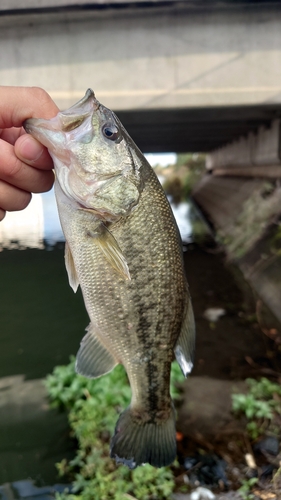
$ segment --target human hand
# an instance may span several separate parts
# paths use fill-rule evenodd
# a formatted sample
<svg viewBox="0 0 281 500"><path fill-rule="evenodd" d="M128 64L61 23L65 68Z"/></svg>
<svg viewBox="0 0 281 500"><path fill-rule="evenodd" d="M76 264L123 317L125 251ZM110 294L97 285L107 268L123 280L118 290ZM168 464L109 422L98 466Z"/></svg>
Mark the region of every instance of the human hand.
<svg viewBox="0 0 281 500"><path fill-rule="evenodd" d="M48 153L47 149L31 136L24 131L22 124L27 118L43 118L48 119L55 116L59 110L48 94L43 89L34 87L10 87L0 86L0 221L5 217L6 211L23 210L31 200L31 193L44 192L50 190L54 182L53 165L52 160Z"/></svg>

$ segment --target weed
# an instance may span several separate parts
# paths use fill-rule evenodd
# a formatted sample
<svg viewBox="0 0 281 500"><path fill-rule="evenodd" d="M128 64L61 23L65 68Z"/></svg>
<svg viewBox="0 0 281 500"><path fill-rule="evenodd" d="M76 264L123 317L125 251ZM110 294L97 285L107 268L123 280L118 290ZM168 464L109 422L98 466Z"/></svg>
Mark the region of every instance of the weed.
<svg viewBox="0 0 281 500"><path fill-rule="evenodd" d="M237 413L244 414L248 420L247 429L251 438L255 439L266 431L276 433L280 432L277 429L274 421L276 417L280 418L281 414L281 389L280 385L273 382L266 378L262 378L258 381L254 379L247 379L246 382L249 388L248 394L232 394L232 407L234 412Z"/></svg>
<svg viewBox="0 0 281 500"><path fill-rule="evenodd" d="M238 490L243 500L251 500L254 498L254 494L251 493L252 487L257 483L258 479L258 478L253 477L255 478L252 478L245 480L242 481L242 485Z"/></svg>
<svg viewBox="0 0 281 500"><path fill-rule="evenodd" d="M124 466L117 466L109 456L109 441L114 429L118 415L130 402L131 393L125 370L122 366L118 366L110 374L95 380L87 379L75 373L73 357L69 365L56 367L52 375L47 376L46 385L52 407L63 408L69 412L69 421L73 436L78 440L78 449L76 455L72 461L63 460L56 466L60 476L68 476L72 481L72 494L64 493L57 496L57 500L90 500L94 498L98 500L127 500L132 497L138 500L170 499L175 485L172 471L168 468L156 469L147 464L132 471ZM173 362L171 391L173 397L179 397L177 386L183 377L177 364Z"/></svg>

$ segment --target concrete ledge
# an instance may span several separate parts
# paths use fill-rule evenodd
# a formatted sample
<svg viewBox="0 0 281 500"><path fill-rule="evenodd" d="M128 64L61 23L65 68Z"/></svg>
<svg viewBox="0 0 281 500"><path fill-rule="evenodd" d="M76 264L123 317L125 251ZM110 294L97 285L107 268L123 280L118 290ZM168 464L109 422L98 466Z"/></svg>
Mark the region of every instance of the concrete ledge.
<svg viewBox="0 0 281 500"><path fill-rule="evenodd" d="M259 167L263 169L268 168L269 164L271 166L281 165L280 152L280 145L281 141L280 136L280 119L272 120L270 127L260 126L256 134L251 133L244 137L241 137L237 140L225 146L214 151L208 155L206 163L207 169L211 170L225 168L240 167ZM252 171L251 176L259 175L257 168ZM236 175L247 175L242 173ZM225 175L234 175L230 174L225 173ZM221 172L219 175L223 175Z"/></svg>
<svg viewBox="0 0 281 500"><path fill-rule="evenodd" d="M73 456L72 443L69 437L67 415L54 410L50 410L47 399L47 392L41 379L26 380L22 374L8 377L0 378L0 433L1 437L0 448L0 483L11 482L21 478L43 479L46 484L54 482L57 476L55 464L64 458ZM7 492L5 492L4 499L10 500ZM0 487L0 498L3 493ZM22 494L16 498L21 498Z"/></svg>
<svg viewBox="0 0 281 500"><path fill-rule="evenodd" d="M274 179L281 178L281 165L274 166L268 165L263 165L261 166L252 166L230 167L218 168L214 169L213 174L215 176L244 177L267 178L272 178Z"/></svg>
<svg viewBox="0 0 281 500"><path fill-rule="evenodd" d="M55 484L54 486L38 487L35 486L32 481L28 480L23 480L19 481L16 481L12 483L6 483L0 486L0 496L2 500L53 500L56 496L57 493L62 493L66 491L68 492L71 491L71 486L63 484Z"/></svg>
<svg viewBox="0 0 281 500"><path fill-rule="evenodd" d="M139 4L153 5L169 3L178 3L178 0L151 0L147 1L141 0L26 0L19 2L16 0L1 0L0 11L11 11L38 10L43 10L55 8L69 8L74 7L78 8L85 7L106 7L124 5L124 6L132 4L133 6Z"/></svg>

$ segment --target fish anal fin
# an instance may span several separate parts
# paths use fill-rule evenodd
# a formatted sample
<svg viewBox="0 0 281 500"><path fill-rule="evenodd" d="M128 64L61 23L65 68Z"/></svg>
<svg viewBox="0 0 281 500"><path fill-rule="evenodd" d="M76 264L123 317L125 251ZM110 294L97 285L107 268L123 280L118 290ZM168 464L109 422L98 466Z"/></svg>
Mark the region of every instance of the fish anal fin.
<svg viewBox="0 0 281 500"><path fill-rule="evenodd" d="M195 324L193 310L190 297L187 304L181 331L174 350L177 361L182 371L184 376L187 377L192 370L193 366L194 353L195 345Z"/></svg>
<svg viewBox="0 0 281 500"><path fill-rule="evenodd" d="M112 355L103 345L95 333L91 323L88 328L87 333L82 340L76 359L76 363L75 367L77 373L89 378L96 378L110 372L118 363Z"/></svg>
<svg viewBox="0 0 281 500"><path fill-rule="evenodd" d="M76 294L79 284L79 282L72 254L69 246L67 242L65 244L65 264L68 276L70 286Z"/></svg>
<svg viewBox="0 0 281 500"><path fill-rule="evenodd" d="M132 410L129 406L120 416L117 422L114 435L111 441L110 457L115 459L117 463L121 463L133 469L140 465L148 463L155 467L161 467L169 465L174 461L176 454L175 421L175 414L172 405L170 414L166 420L160 423L143 421L135 421Z"/></svg>
<svg viewBox="0 0 281 500"><path fill-rule="evenodd" d="M88 234L101 251L108 262L112 267L123 279L127 280L131 280L127 262L116 240L104 224L100 224L94 231L89 231Z"/></svg>

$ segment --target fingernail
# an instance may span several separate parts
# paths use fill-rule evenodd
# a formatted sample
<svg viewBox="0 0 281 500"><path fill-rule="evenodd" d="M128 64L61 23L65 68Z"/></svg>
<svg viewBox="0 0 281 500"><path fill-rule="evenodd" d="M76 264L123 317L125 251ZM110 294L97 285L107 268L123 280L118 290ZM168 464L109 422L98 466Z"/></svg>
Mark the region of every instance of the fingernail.
<svg viewBox="0 0 281 500"><path fill-rule="evenodd" d="M24 140L22 140L19 150L20 156L21 154L22 159L28 160L30 162L34 162L38 160L42 154L44 150L43 146L37 141L32 137L27 135Z"/></svg>

